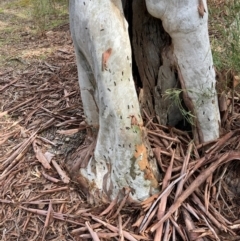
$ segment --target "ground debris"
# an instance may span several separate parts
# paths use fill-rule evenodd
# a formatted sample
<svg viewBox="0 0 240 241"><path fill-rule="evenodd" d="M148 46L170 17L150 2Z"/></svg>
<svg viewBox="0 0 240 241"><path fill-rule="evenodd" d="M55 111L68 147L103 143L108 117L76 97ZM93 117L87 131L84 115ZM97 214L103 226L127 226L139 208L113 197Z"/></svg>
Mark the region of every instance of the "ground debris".
<svg viewBox="0 0 240 241"><path fill-rule="evenodd" d="M148 129L148 137L163 177L160 183L161 191L139 204L128 203L128 199L130 190L125 190L125 198L121 200L116 199L109 204L103 204L99 206L92 206L87 203L87 198L68 175L65 166L66 157L71 155L80 161L80 165L85 165L92 154L95 144L93 137L84 142L87 130L80 98L77 77L77 72L72 45L67 25L63 28L54 29L52 34L48 36L54 44L59 45L57 50L45 60L32 61L26 68L18 71L11 69L6 71L0 70L0 78L3 84L0 89L1 110L0 115L0 221L0 239L4 241L19 240L111 240L115 239L124 240L172 240L172 236L176 240L221 241L240 240L240 213L238 208L240 197L240 166L237 162L240 158L240 118L239 109L240 103L238 93L234 98L234 103L231 101L232 95L228 93L226 111L234 104L234 112L227 111L228 115L224 115L223 134L218 140L196 146L187 132L154 123L150 117L145 114L145 125ZM43 44L46 39L37 40ZM64 35L65 41L61 40Z"/></svg>

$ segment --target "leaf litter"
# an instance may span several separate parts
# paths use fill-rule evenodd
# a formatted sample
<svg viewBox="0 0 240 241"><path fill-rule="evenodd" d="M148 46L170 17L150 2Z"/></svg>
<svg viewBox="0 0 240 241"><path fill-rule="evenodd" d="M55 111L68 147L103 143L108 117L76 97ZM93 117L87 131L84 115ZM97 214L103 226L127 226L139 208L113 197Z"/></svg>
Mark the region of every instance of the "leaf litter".
<svg viewBox="0 0 240 241"><path fill-rule="evenodd" d="M87 198L66 170L66 160L71 156L84 164L92 154L95 144L95 138L89 138L85 141L86 132L89 131L84 120L83 108L81 103L77 78L77 71L72 44L67 25L54 29L54 34L51 40L52 44L59 45L59 50L53 53L46 59L33 61L25 69L1 71L0 79L3 84L1 88L0 139L0 234L1 240L105 240L182 240L186 241L227 240L240 240L240 213L238 208L240 193L240 167L239 163L240 155L240 132L239 127L240 119L239 108L240 104L238 93L232 94L230 90L226 95L226 106L221 114L224 118L221 136L218 140L196 146L187 132L164 126L154 123L152 118L145 114L145 125L148 129L148 136L156 159L162 174L162 179L160 183L160 192L137 204L128 201L130 190L125 189L125 198L121 200L115 199L110 204L92 205L87 202ZM43 36L36 44L40 41L45 41Z"/></svg>

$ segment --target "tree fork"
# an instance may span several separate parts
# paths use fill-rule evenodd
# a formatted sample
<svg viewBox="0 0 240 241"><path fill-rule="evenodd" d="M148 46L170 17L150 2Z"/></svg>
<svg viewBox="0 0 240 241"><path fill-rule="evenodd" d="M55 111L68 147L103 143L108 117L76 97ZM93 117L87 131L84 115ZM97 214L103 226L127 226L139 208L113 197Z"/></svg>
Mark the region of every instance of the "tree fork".
<svg viewBox="0 0 240 241"><path fill-rule="evenodd" d="M192 104L190 108L196 116L195 117L197 121L194 128L196 131L194 136L196 143L210 141L219 137L219 132L220 118L216 88L215 72L214 69L208 31L208 13L206 0L186 0L182 1L168 0L161 0L157 1L153 0L146 0L148 10L153 16L161 19L166 32L168 32L172 39L173 52L175 56L178 71L182 76L183 91L186 91Z"/></svg>

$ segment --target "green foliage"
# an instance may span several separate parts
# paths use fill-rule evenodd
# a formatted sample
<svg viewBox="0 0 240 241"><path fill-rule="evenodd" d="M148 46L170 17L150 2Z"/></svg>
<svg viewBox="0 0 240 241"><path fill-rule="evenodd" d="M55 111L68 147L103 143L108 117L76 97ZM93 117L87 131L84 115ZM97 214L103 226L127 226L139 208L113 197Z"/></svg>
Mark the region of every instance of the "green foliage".
<svg viewBox="0 0 240 241"><path fill-rule="evenodd" d="M165 98L168 98L170 100L173 105L177 106L177 107L180 111L185 120L192 125L196 125L194 123L195 116L191 113L191 111L186 110L182 104L182 93L185 91L181 89L172 88L174 89L167 89L165 92Z"/></svg>
<svg viewBox="0 0 240 241"><path fill-rule="evenodd" d="M164 97L169 99L173 106L174 104L180 111L185 120L192 125L195 125L194 120L196 118L192 113L192 112L187 110L182 104L183 100L183 96L184 92L186 92L194 94L196 97L197 95L197 100L196 102L197 108L201 108L202 103L204 103L206 99L211 99L214 97L215 93L212 88L202 88L198 90L186 90L174 88L170 89L167 89L165 92Z"/></svg>
<svg viewBox="0 0 240 241"><path fill-rule="evenodd" d="M31 0L21 0L17 2L16 5L22 7L29 7L27 6L31 5Z"/></svg>
<svg viewBox="0 0 240 241"><path fill-rule="evenodd" d="M68 1L66 0L40 0L42 1L36 0L21 0L24 1L29 1L32 7L32 16L38 31L42 32L59 24L65 20L69 18L67 17L68 5Z"/></svg>
<svg viewBox="0 0 240 241"><path fill-rule="evenodd" d="M214 63L218 70L232 70L237 73L240 73L240 11L240 0L225 0L220 3L216 4L210 1L209 6L209 22L210 36L212 48L213 56Z"/></svg>

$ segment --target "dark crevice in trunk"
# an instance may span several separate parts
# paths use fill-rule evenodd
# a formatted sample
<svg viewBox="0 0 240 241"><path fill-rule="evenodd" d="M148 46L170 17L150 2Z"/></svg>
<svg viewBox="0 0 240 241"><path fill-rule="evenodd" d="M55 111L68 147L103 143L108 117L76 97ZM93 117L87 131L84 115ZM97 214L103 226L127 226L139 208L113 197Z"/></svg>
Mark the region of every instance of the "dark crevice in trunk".
<svg viewBox="0 0 240 241"><path fill-rule="evenodd" d="M141 79L136 62L134 53L133 44L133 14L132 1L129 0L125 2L123 0L124 14L124 15L128 23L129 27L128 29L130 42L131 43L132 53L132 67L133 77L135 84L138 95L139 93L139 89L143 87L143 85Z"/></svg>
<svg viewBox="0 0 240 241"><path fill-rule="evenodd" d="M163 64L163 53L172 48L172 40L168 33L165 32L161 20L153 17L147 11L145 0L122 0L124 10L124 14L129 26L128 30L132 51L132 70L137 92L139 96L140 106L143 109L152 117L157 116L163 119L164 112L168 111L168 107L161 104L163 97L159 97L156 93L156 89L160 89L160 95L164 95L164 89L162 93L160 88L168 85L159 82L159 69ZM185 119L174 124L179 129L187 131L191 131L191 126ZM178 75L176 70L175 79L178 80ZM169 120L162 124L169 125ZM143 91L141 96L140 92L141 88ZM172 63L172 68L174 68L174 63ZM178 88L177 86L168 88ZM183 103L185 109L187 108ZM165 80L169 82L169 79Z"/></svg>

